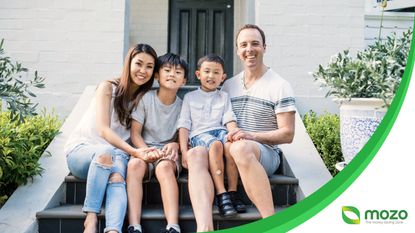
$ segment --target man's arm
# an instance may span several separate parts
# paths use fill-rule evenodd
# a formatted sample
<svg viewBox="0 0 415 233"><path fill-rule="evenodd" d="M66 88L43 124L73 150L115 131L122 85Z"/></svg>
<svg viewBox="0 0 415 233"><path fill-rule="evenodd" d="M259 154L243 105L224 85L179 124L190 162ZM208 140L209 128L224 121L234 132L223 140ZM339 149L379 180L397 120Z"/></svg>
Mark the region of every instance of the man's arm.
<svg viewBox="0 0 415 233"><path fill-rule="evenodd" d="M233 141L244 139L257 141L261 143L274 145L277 144L291 143L294 137L295 129L295 111L289 112L277 113L277 123L279 128L275 130L263 132L250 132L244 131L240 129L236 130L237 131L230 132L228 137L231 137Z"/></svg>

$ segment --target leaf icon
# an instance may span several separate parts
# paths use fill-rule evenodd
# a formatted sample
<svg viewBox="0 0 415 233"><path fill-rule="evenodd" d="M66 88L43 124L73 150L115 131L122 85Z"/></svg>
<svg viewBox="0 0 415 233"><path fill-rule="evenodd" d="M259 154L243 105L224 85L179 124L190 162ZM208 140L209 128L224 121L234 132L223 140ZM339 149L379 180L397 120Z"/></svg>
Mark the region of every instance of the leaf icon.
<svg viewBox="0 0 415 233"><path fill-rule="evenodd" d="M345 223L350 224L360 224L360 212L356 207L350 206L343 206L342 209L342 217ZM352 213L358 218L351 218L346 215L347 212Z"/></svg>

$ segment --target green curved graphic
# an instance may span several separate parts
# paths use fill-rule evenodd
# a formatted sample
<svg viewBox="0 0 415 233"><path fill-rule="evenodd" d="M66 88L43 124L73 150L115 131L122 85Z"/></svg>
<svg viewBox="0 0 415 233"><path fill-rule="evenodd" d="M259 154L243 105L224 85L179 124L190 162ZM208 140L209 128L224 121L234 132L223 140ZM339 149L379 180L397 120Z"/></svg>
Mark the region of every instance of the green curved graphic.
<svg viewBox="0 0 415 233"><path fill-rule="evenodd" d="M414 51L415 47L414 40L414 36L412 36L411 47L408 57L407 64L400 86L390 107L377 129L367 143L347 167L326 184L305 199L281 212L262 220L252 223L226 230L218 231L223 233L252 232L262 232L266 233L285 232L303 223L318 213L332 202L344 192L359 176L372 160L384 142L390 131L399 113L405 98L411 79L413 68L415 55Z"/></svg>
<svg viewBox="0 0 415 233"><path fill-rule="evenodd" d="M342 209L342 217L344 221L345 222L349 224L360 224L360 212L356 207L350 206L343 206ZM347 216L346 216L345 212L351 212L355 214L358 218L356 219L352 219Z"/></svg>

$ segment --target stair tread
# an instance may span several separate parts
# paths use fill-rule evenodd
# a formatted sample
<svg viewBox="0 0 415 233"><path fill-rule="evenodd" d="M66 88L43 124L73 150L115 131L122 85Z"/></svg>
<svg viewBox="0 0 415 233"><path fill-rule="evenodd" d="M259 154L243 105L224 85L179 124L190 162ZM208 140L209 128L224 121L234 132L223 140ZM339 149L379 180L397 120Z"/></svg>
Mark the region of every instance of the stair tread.
<svg viewBox="0 0 415 233"><path fill-rule="evenodd" d="M294 177L291 177L279 174L275 174L270 177L269 178L270 183L273 184L291 184L298 185L298 179ZM65 182L77 182L81 183L86 181L83 179L76 178L76 177L72 175L69 175L65 177ZM187 183L188 180L187 173L183 173L185 174L181 174L178 180L179 183ZM157 183L157 179L154 177L149 181L153 183Z"/></svg>
<svg viewBox="0 0 415 233"><path fill-rule="evenodd" d="M86 214L82 212L82 205L63 205L56 207L41 211L36 214L37 219L74 219L85 218ZM218 210L216 206L214 206L213 213L213 220L255 220L260 218L259 212L257 210L254 206L247 206L247 212L239 214L233 217L225 218L218 215ZM162 206L158 205L156 206L144 206L142 210L142 219L165 219L165 217ZM191 206L180 206L180 214L179 218L182 220L194 220L194 215ZM277 212L284 210L286 207L277 206L276 209ZM100 218L104 218L104 211L103 208L98 216Z"/></svg>

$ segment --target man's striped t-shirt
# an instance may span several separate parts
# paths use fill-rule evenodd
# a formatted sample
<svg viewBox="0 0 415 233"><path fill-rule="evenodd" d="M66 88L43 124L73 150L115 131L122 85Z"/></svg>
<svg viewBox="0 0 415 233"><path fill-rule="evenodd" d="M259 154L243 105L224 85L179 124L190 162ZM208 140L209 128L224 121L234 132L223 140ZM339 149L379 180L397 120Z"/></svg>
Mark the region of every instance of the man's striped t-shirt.
<svg viewBox="0 0 415 233"><path fill-rule="evenodd" d="M290 84L271 69L268 69L266 73L249 88L245 89L243 82L244 72L241 73L226 81L223 86L222 90L228 93L231 99L232 107L237 119L238 127L243 130L252 132L278 130L277 117L277 113L296 111L294 95Z"/></svg>

